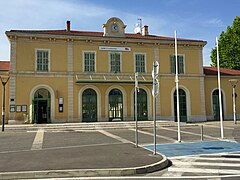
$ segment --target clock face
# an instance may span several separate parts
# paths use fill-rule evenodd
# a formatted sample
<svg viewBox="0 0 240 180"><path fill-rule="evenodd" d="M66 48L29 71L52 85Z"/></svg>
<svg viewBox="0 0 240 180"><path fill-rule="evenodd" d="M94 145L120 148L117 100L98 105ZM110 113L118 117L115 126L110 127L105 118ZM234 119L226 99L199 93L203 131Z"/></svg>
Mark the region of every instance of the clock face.
<svg viewBox="0 0 240 180"><path fill-rule="evenodd" d="M112 24L111 29L113 32L117 32L118 30L118 25L116 24Z"/></svg>

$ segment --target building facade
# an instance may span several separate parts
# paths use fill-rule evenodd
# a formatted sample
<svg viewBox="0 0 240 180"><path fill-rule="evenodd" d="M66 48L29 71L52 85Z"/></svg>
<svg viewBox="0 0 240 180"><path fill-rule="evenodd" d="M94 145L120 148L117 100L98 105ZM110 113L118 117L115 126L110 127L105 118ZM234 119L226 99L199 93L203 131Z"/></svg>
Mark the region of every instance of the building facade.
<svg viewBox="0 0 240 180"><path fill-rule="evenodd" d="M176 116L175 64L174 45L174 38L150 35L147 26L143 27L141 33L133 34L125 32L126 25L118 18L110 18L103 26L103 32L91 32L71 30L70 21L66 22L66 29L60 30L12 30L6 32L11 47L10 56L9 86L7 116L9 121L13 120L18 122L39 123L70 122L87 122L125 120L134 120L134 103L135 71L139 74L138 78L139 88L137 103L139 120L151 120L153 110L152 99L152 65L154 60L159 61L159 73L160 91L156 101L157 105L157 119L174 121ZM178 38L178 59L179 81L180 109L181 121L190 122L203 121L216 119L212 104L212 96L217 88L217 79L212 68L204 70L203 65L203 48L206 44L206 41ZM230 119L232 113L231 86L228 81L234 75L230 73L223 82L224 106L225 117ZM235 78L239 77L238 73Z"/></svg>

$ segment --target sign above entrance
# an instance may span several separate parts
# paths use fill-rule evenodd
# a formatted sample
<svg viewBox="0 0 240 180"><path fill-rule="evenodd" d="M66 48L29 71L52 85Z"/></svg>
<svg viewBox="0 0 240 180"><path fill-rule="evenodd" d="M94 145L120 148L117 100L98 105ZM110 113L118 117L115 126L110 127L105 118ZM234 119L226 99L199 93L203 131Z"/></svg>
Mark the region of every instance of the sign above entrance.
<svg viewBox="0 0 240 180"><path fill-rule="evenodd" d="M99 46L99 50L114 51L131 51L131 48L129 47L118 47L104 46Z"/></svg>

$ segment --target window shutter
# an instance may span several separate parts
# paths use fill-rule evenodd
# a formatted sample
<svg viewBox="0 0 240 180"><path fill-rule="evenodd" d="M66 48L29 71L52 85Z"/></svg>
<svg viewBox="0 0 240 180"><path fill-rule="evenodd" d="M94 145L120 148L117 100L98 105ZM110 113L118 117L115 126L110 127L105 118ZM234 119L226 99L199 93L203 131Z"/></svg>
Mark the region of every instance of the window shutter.
<svg viewBox="0 0 240 180"><path fill-rule="evenodd" d="M175 74L175 57L176 56L172 55L171 54L170 59L171 73Z"/></svg>

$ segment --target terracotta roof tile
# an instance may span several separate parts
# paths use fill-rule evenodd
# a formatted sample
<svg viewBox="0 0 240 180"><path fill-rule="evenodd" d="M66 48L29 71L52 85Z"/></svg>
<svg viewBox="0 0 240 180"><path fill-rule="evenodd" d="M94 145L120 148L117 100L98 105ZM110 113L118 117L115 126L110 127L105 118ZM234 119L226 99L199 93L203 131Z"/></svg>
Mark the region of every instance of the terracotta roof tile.
<svg viewBox="0 0 240 180"><path fill-rule="evenodd" d="M239 76L240 75L240 71L238 70L234 70L230 69L220 68L220 74L223 75L235 76ZM217 75L218 71L217 72L217 67L203 67L204 73L206 75Z"/></svg>
<svg viewBox="0 0 240 180"><path fill-rule="evenodd" d="M80 36L86 36L99 37L103 37L103 32L99 32L83 31L76 31L70 30L72 31L66 31L65 29L63 30L11 30L10 32L22 33L35 34L41 34L58 35L63 35ZM143 39L148 40L146 39L153 40L168 40L172 41L175 39L172 37L158 36L154 35L150 35L144 36L140 34L136 34L126 33L125 36L125 38L130 39ZM200 42L204 42L206 41L198 40L188 39L182 38L178 38L179 41L185 41Z"/></svg>
<svg viewBox="0 0 240 180"><path fill-rule="evenodd" d="M0 61L0 71L9 71L10 69L10 61Z"/></svg>

